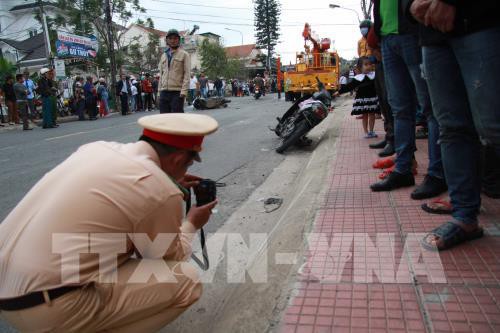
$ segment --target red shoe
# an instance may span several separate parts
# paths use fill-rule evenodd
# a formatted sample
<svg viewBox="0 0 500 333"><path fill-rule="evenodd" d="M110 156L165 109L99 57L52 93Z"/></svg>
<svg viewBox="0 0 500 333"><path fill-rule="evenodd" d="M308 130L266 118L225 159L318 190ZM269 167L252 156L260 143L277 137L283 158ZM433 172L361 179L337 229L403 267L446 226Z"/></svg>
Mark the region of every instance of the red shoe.
<svg viewBox="0 0 500 333"><path fill-rule="evenodd" d="M395 165L392 166L386 169L380 174L378 175L379 179L383 179L387 178L387 176L394 171L395 167ZM418 165L416 161L414 161L412 168L412 172L415 177L418 173L417 169Z"/></svg>
<svg viewBox="0 0 500 333"><path fill-rule="evenodd" d="M378 178L383 180L384 179L388 177L394 170L395 169L395 165L392 165L392 166L386 169L385 168L381 174L379 174Z"/></svg>
<svg viewBox="0 0 500 333"><path fill-rule="evenodd" d="M378 169L384 169L392 167L395 163L395 157L389 157L381 159L380 159L375 162L372 166L373 168Z"/></svg>

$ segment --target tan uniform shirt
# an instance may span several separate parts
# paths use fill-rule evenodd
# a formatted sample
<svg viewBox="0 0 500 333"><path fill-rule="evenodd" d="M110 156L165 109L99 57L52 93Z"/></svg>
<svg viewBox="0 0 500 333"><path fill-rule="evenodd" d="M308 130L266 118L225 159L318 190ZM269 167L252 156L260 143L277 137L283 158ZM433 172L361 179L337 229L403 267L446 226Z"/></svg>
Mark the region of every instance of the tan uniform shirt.
<svg viewBox="0 0 500 333"><path fill-rule="evenodd" d="M182 95L186 96L189 88L191 66L190 63L190 55L184 50L180 48L174 51L169 67L168 58L164 51L161 57L159 63L160 83L159 90L174 91L179 91Z"/></svg>
<svg viewBox="0 0 500 333"><path fill-rule="evenodd" d="M191 253L191 240L196 229L189 221L183 222L183 194L161 169L158 155L148 143L139 142L128 144L101 142L86 144L42 178L28 193L0 225L0 299L16 297L35 291L47 290L68 284L67 275L63 278L61 266L71 267L71 261L56 252L80 253L79 272L69 277L73 284L83 285L97 280L104 267L109 267L103 264L99 274L99 261L111 260L121 265L131 257L136 248L126 237L124 247L123 236L128 233L146 233L152 241L158 233L179 234L167 250L159 254L149 249L141 253L144 258L162 258L179 261L187 259ZM100 248L92 247L91 233L98 233L107 242ZM94 254L104 249L114 250L122 254L111 253L107 256ZM71 233L67 236L60 237L60 233ZM101 234L111 232L114 236ZM54 241L58 236L62 241Z"/></svg>

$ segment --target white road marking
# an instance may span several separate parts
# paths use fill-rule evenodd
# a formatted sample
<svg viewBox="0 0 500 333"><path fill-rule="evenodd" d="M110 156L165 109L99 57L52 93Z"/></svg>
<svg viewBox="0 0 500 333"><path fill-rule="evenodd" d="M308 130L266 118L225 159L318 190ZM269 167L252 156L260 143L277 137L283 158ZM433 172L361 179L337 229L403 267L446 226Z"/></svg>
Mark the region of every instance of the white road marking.
<svg viewBox="0 0 500 333"><path fill-rule="evenodd" d="M87 131L72 133L65 135L55 137L47 138L46 137L45 141L51 141L72 136L91 133L114 128L128 126L134 124L138 124L135 122L130 122L122 125L116 126L110 126L102 128L95 129Z"/></svg>
<svg viewBox="0 0 500 333"><path fill-rule="evenodd" d="M73 133L65 135L55 137L47 138L46 137L45 141L51 141L63 138L74 136L87 133L89 132L75 132L77 133Z"/></svg>

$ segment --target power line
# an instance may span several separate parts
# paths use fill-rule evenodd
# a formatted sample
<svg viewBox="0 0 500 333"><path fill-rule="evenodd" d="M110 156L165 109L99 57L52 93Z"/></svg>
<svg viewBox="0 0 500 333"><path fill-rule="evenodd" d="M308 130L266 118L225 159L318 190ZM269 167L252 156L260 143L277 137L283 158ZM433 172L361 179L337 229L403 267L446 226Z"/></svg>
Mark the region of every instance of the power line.
<svg viewBox="0 0 500 333"><path fill-rule="evenodd" d="M252 10L253 12L254 8L252 7L229 7L219 6L200 4L196 4L180 2L171 1L163 0L152 0L152 1L164 3L181 5L188 6L198 7L209 8L221 9L232 10ZM285 11L303 11L320 10L324 10L328 8L326 7L324 8L283 8L280 10Z"/></svg>
<svg viewBox="0 0 500 333"><path fill-rule="evenodd" d="M194 16L203 16L217 18L224 18L231 19L248 21L252 21L253 23L253 19L238 18L234 17L223 16L204 14L192 13L180 12L176 12L167 10L163 10L144 8L149 11L165 12L171 14L189 15Z"/></svg>
<svg viewBox="0 0 500 333"><path fill-rule="evenodd" d="M133 14L133 16L140 17L146 17L161 19L166 19L170 20L187 22L198 23L202 23L220 25L228 25L245 26L252 27L255 25L251 24L244 23L222 22L195 20L185 19L169 17L159 16L153 16L145 14ZM319 23L311 25L315 26L356 26L359 24L349 23ZM298 27L303 26L303 23L299 24L281 24L280 27Z"/></svg>

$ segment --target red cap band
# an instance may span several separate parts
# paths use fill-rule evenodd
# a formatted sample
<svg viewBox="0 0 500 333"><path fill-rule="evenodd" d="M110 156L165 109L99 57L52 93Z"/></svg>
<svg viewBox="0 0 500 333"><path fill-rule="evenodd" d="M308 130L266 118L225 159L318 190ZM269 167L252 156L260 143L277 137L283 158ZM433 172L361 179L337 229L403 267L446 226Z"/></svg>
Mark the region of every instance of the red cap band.
<svg viewBox="0 0 500 333"><path fill-rule="evenodd" d="M162 133L156 132L146 129L143 130L143 135L161 143L169 145L178 148L200 152L204 136L185 136Z"/></svg>

